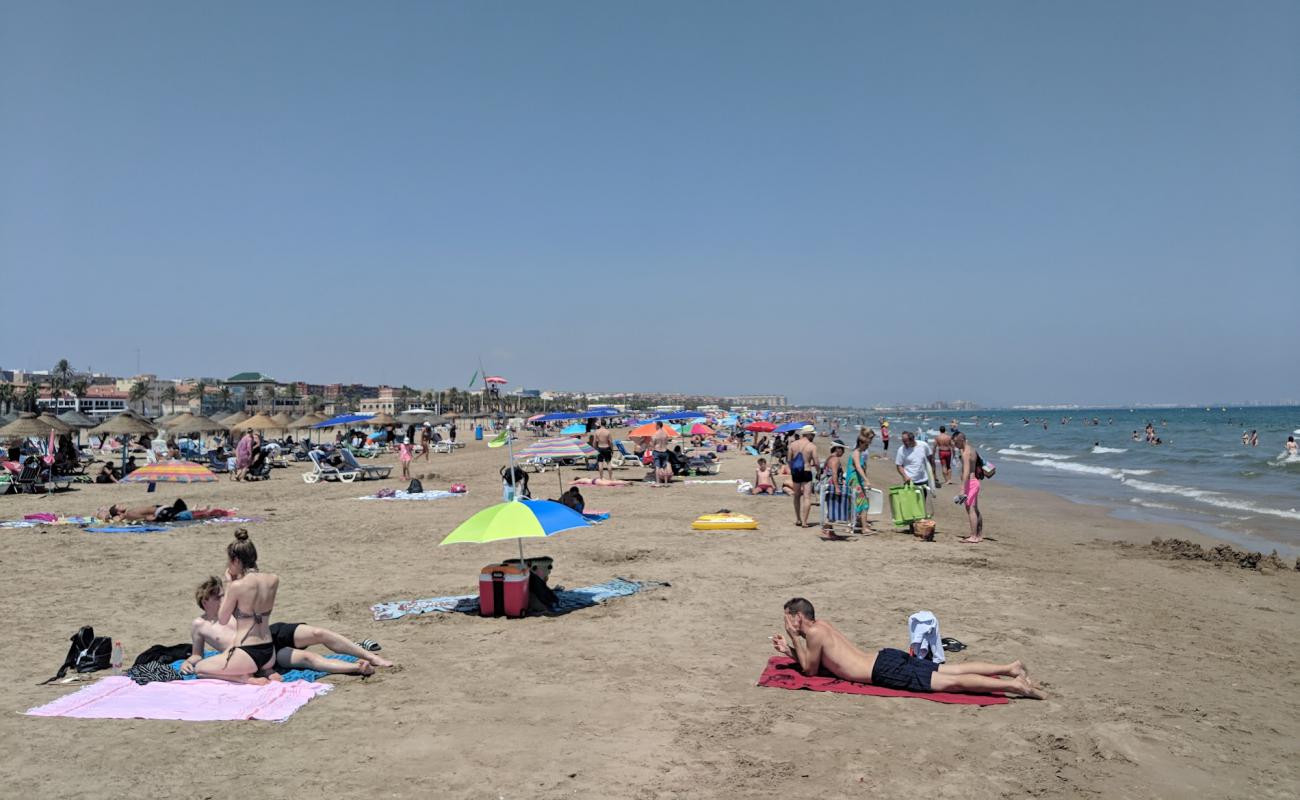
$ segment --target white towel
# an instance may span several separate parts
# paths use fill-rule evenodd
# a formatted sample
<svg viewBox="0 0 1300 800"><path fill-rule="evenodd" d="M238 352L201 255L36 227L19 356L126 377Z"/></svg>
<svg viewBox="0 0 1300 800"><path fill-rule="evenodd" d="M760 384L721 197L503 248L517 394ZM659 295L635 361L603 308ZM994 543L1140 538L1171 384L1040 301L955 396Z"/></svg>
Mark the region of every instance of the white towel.
<svg viewBox="0 0 1300 800"><path fill-rule="evenodd" d="M945 657L940 635L938 620L931 611L918 611L910 616L908 621L909 633L909 644L910 652L917 657L941 664L945 662Z"/></svg>

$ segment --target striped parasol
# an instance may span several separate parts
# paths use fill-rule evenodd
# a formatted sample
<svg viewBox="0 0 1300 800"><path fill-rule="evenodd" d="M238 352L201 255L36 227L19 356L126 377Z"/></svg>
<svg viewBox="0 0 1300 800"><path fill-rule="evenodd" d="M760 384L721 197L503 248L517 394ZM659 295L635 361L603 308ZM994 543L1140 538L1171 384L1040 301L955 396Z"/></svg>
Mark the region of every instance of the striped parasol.
<svg viewBox="0 0 1300 800"><path fill-rule="evenodd" d="M214 482L218 477L204 465L186 461L170 460L140 467L123 478L121 482L136 483L157 483L161 482L178 483Z"/></svg>
<svg viewBox="0 0 1300 800"><path fill-rule="evenodd" d="M543 460L548 459L557 463L564 459L581 459L594 458L597 454L595 448L579 440L562 436L542 439L533 442L514 454L514 458ZM556 471L562 489L562 468Z"/></svg>

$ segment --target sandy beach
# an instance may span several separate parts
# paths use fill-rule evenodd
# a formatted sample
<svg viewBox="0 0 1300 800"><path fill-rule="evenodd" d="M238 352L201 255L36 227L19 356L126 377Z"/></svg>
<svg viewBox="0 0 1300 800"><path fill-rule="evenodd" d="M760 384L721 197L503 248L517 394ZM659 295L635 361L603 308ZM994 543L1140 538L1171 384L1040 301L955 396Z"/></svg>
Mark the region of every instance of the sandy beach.
<svg viewBox="0 0 1300 800"><path fill-rule="evenodd" d="M581 586L617 577L671 582L672 586L562 616L509 620L443 613L376 623L369 607L378 602L474 592L479 568L516 552L513 544L437 546L468 515L500 499L501 452L472 441L465 449L414 464L429 490L464 481L468 496L431 502L366 502L357 497L399 482L305 485L298 464L259 484L220 482L189 487L83 486L53 497L0 497L0 518L15 519L38 510L87 515L106 503L184 497L192 505L219 504L265 520L248 526L264 569L282 576L275 619L323 624L356 639L375 638L399 667L368 678L330 677L335 691L308 704L285 724L88 720L27 717L20 712L76 690L77 686L36 686L61 664L70 634L84 624L123 642L129 659L149 645L187 642L196 583L221 570L234 525L206 525L147 535L91 534L69 527L0 530L1 594L10 678L2 692L3 786L11 797L597 797L869 797L918 793L929 797L1295 797L1300 791L1300 679L1291 645L1300 640L1300 575L1293 570L1251 570L1161 558L1143 546L1155 537L1198 538L1182 528L1112 519L1104 510L989 481L983 498L989 542L960 545L965 522L946 487L937 506L938 538L930 544L890 531L845 542L819 542L815 531L794 528L790 499L740 496L729 483L584 489L588 506L613 513L604 525L525 543L528 554L555 557L552 585ZM1023 658L1050 698L982 708L756 687L787 599L798 594L865 648L906 647L908 614L925 608L937 614L944 633L969 645L953 661ZM689 522L722 507L757 517L757 532L695 532ZM750 478L753 458L729 453L719 478ZM533 476L534 497L558 496L556 474ZM876 486L894 484L892 464L877 459L870 465Z"/></svg>

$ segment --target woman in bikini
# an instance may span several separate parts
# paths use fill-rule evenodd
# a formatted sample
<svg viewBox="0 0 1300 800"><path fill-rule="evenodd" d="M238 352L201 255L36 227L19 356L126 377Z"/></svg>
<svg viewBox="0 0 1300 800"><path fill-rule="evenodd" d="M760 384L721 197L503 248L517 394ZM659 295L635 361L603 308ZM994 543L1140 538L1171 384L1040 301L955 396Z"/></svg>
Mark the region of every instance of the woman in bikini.
<svg viewBox="0 0 1300 800"><path fill-rule="evenodd" d="M241 528L235 532L235 540L227 546L228 564L226 574L229 582L217 615L217 623L224 626L235 620L235 645L225 652L199 661L193 669L201 678L215 678L239 683L266 684L269 678L262 676L272 671L276 663L275 647L270 631L270 619L279 585L279 576L259 572L257 565L257 552L246 530ZM279 679L273 673L270 680Z"/></svg>
<svg viewBox="0 0 1300 800"><path fill-rule="evenodd" d="M847 481L852 493L858 533L875 533L867 517L871 505L868 490L872 488L867 473L870 444L875 437L874 431L869 428L862 428L848 460Z"/></svg>

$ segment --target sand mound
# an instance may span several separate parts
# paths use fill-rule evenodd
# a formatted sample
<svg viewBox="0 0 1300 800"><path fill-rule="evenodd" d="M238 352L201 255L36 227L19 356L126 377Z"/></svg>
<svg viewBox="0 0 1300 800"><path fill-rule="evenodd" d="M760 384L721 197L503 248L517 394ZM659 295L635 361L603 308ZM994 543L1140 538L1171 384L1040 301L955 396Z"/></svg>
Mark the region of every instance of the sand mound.
<svg viewBox="0 0 1300 800"><path fill-rule="evenodd" d="M1238 550L1228 545L1218 545L1208 549L1187 540L1155 538L1145 549L1150 553L1166 558L1182 560L1198 560L1216 564L1236 564L1239 568L1261 570L1288 570L1293 568L1280 558L1275 550L1267 556L1257 552L1249 552ZM1293 567L1300 571L1300 557Z"/></svg>

